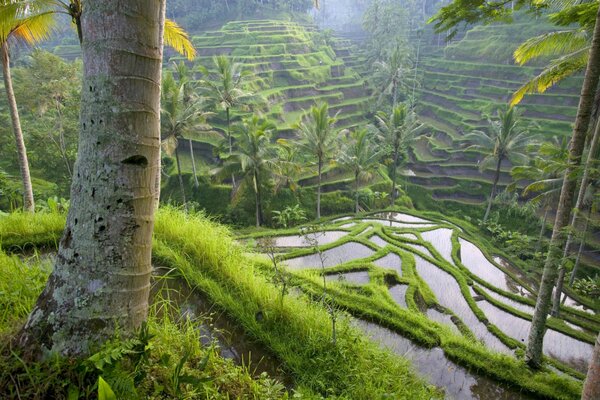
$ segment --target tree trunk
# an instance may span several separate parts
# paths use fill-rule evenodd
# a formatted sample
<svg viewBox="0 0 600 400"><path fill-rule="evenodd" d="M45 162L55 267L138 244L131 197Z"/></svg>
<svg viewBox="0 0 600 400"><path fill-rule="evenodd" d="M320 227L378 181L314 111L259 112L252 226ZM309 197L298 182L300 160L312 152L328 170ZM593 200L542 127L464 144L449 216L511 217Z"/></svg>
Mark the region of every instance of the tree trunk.
<svg viewBox="0 0 600 400"><path fill-rule="evenodd" d="M392 208L395 204L396 187L397 173L397 166L399 155L399 148L398 144L395 144L394 149L393 161L392 170L392 187L390 195L390 205Z"/></svg>
<svg viewBox="0 0 600 400"><path fill-rule="evenodd" d="M392 95L393 97L392 110L396 108L397 102L397 80L395 76L392 81L392 89L393 91ZM395 75L395 70L394 73Z"/></svg>
<svg viewBox="0 0 600 400"><path fill-rule="evenodd" d="M254 185L255 195L256 217L256 227L260 227L261 226L262 216L262 209L260 191L260 187L258 174L255 170L254 175Z"/></svg>
<svg viewBox="0 0 600 400"><path fill-rule="evenodd" d="M492 203L496 193L497 184L499 180L501 165L503 157L499 157L498 160L495 175L491 192L490 196L488 200L488 204L484 215L483 222L485 223L487 220L489 216L491 209Z"/></svg>
<svg viewBox="0 0 600 400"><path fill-rule="evenodd" d="M358 214L359 212L359 174L357 171L355 174L355 213Z"/></svg>
<svg viewBox="0 0 600 400"><path fill-rule="evenodd" d="M227 135L228 137L229 152L229 156L231 157L233 150L233 143L230 124L231 124L230 119L230 109L228 106L226 109ZM232 181L232 197L235 192L236 184L235 179L235 175L232 173L231 177Z"/></svg>
<svg viewBox="0 0 600 400"><path fill-rule="evenodd" d="M318 177L317 198L317 219L321 219L321 188L322 174L322 170L323 162L322 157L318 157Z"/></svg>
<svg viewBox="0 0 600 400"><path fill-rule="evenodd" d="M580 187L570 225L571 228L568 234L563 254L563 260L561 264L553 300L552 316L558 317L560 312L560 303L566 271L565 263L571 253L571 249L573 242L573 235L576 230L579 214L584 206L586 192L588 187L590 170L594 168L594 164L596 159L596 155L600 141L600 124L597 120L589 148L585 165L584 173L581 180ZM587 220L586 222L586 231L587 229Z"/></svg>
<svg viewBox="0 0 600 400"><path fill-rule="evenodd" d="M184 209L187 211L188 209L186 197L185 192L185 188L182 176L181 169L180 160L178 152L178 142L175 148L175 154L177 169L178 175L178 179L180 187Z"/></svg>
<svg viewBox="0 0 600 400"><path fill-rule="evenodd" d="M547 219L549 211L550 208L548 204L546 204L543 218L539 235L538 242L536 245L536 252L541 251L542 247L542 244L545 232Z"/></svg>
<svg viewBox="0 0 600 400"><path fill-rule="evenodd" d="M587 235L590 220L591 216L592 207L590 206L585 224L582 238L580 244L575 263L570 278L569 282L569 286L572 287L577 274L580 262L581 256Z"/></svg>
<svg viewBox="0 0 600 400"><path fill-rule="evenodd" d="M160 203L161 184L162 176L162 155L161 157L162 150L161 141L159 132L159 146L157 154L153 164L156 172L155 180L154 185L154 209L158 210ZM162 7L161 11L159 32L159 40L160 58L163 59L164 43L164 23L166 11L166 0L165 1L161 1L160 6ZM162 68L160 76L162 81ZM159 114L159 121L160 119L160 112ZM160 127L160 121L159 124Z"/></svg>
<svg viewBox="0 0 600 400"><path fill-rule="evenodd" d="M526 360L529 365L536 368L541 365L542 350L547 316L550 310L552 291L556 281L557 269L561 255L561 247L564 243L563 228L568 225L577 181L572 177L573 173L580 164L591 114L595 92L598 86L598 80L600 73L600 7L597 14L588 62L582 87L576 120L569 148L569 156L568 165L565 171L557 212L539 291L528 340L526 355Z"/></svg>
<svg viewBox="0 0 600 400"><path fill-rule="evenodd" d="M35 208L31 179L27 154L23 136L21 128L20 119L17 106L13 88L10 67L10 60L8 44L5 40L1 46L4 83L6 92L13 131L15 139L23 188L23 209L28 212L34 212Z"/></svg>
<svg viewBox="0 0 600 400"><path fill-rule="evenodd" d="M54 269L19 337L19 344L39 356L46 349L65 355L86 355L96 346L114 335L116 327L124 335L132 333L147 317L151 270L151 250L154 219L154 192L160 137L160 126L161 30L164 0L96 0L87 3L82 16L83 48L83 84L80 119L79 152L71 188L71 204Z"/></svg>
<svg viewBox="0 0 600 400"><path fill-rule="evenodd" d="M591 360L589 365L586 379L584 383L581 400L595 400L600 399L600 332L597 337Z"/></svg>
<svg viewBox="0 0 600 400"><path fill-rule="evenodd" d="M199 184L197 176L197 171L195 161L193 146L192 140L190 138L189 141L190 153L191 159L193 172L194 180L194 187L197 188L199 187Z"/></svg>

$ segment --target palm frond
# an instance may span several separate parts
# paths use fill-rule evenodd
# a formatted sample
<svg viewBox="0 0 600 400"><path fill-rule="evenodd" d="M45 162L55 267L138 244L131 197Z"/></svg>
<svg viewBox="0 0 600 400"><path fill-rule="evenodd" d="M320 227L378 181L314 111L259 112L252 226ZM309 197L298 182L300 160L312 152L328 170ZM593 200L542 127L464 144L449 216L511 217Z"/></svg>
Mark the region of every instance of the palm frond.
<svg viewBox="0 0 600 400"><path fill-rule="evenodd" d="M562 55L575 52L587 46L589 41L589 37L588 32L582 29L567 30L550 32L529 39L520 45L515 51L513 56L516 62L521 65L542 56L551 56Z"/></svg>
<svg viewBox="0 0 600 400"><path fill-rule="evenodd" d="M164 38L165 44L169 45L179 53L187 57L190 61L194 59L196 55L196 51L189 37L188 33L175 22L169 19L165 19L164 28Z"/></svg>

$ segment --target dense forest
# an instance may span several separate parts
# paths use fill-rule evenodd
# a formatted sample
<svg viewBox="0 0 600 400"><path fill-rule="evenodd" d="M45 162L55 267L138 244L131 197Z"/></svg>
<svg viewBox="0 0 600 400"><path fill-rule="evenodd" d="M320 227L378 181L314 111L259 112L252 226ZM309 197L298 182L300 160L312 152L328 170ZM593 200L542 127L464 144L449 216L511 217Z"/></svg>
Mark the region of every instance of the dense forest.
<svg viewBox="0 0 600 400"><path fill-rule="evenodd" d="M159 0L9 0L0 5L3 87L0 99L0 263L0 399L256 398L423 399L600 399L600 233L598 202L600 35L599 1L351 0L227 0L221 1Z"/></svg>

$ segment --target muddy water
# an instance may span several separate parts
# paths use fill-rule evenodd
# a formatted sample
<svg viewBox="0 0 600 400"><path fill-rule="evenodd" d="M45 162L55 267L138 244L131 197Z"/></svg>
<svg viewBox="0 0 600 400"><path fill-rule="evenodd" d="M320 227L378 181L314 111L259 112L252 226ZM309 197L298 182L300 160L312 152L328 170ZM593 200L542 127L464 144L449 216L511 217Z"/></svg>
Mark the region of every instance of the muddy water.
<svg viewBox="0 0 600 400"><path fill-rule="evenodd" d="M472 374L466 369L448 360L440 348L427 349L417 346L409 340L390 330L369 322L355 320L354 323L370 337L375 341L397 354L410 360L417 371L432 384L444 389L447 399L465 400L469 399L488 400L522 400L531 398L505 386L499 384L488 378Z"/></svg>
<svg viewBox="0 0 600 400"><path fill-rule="evenodd" d="M330 274L325 276L327 282L345 282L359 284L368 284L370 280L369 275L367 271L357 271L359 272L354 272L335 274Z"/></svg>
<svg viewBox="0 0 600 400"><path fill-rule="evenodd" d="M583 373L587 373L587 366L592 354L593 349L592 345L578 340L559 332L549 329L545 332L543 348L543 353L567 364ZM524 343L527 341L531 323L530 321L515 316L498 308L485 300L477 303L490 321L506 334Z"/></svg>
<svg viewBox="0 0 600 400"><path fill-rule="evenodd" d="M199 292L191 289L184 281L178 278L154 277L151 298L152 300L160 291L163 298L168 297L179 309L181 318L188 318L198 322L198 328L202 336L200 341L207 346L217 342L221 356L231 359L237 364L246 366L253 375L258 376L265 371L271 377L283 382L290 388L292 381L291 377L284 372L282 368L283 364L278 360L263 346L248 336L241 328L239 323L231 319Z"/></svg>
<svg viewBox="0 0 600 400"><path fill-rule="evenodd" d="M427 220L421 218L406 214L394 212L388 212L384 213L378 213L373 215L373 217L384 219L393 220L401 222L410 223L431 223L431 221Z"/></svg>
<svg viewBox="0 0 600 400"><path fill-rule="evenodd" d="M501 342L498 338L488 331L486 326L478 319L471 309L461 293L460 288L454 277L420 257L415 255L415 261L417 272L425 281L434 293L440 305L449 309L465 323L478 339L482 340L487 346L493 350L509 354L511 354L511 350Z"/></svg>
<svg viewBox="0 0 600 400"><path fill-rule="evenodd" d="M479 248L472 243L461 238L459 239L460 247L460 257L463 265L473 273L488 282L492 285L500 289L510 292L521 294L520 285L516 282L508 275L495 266L487 259Z"/></svg>
<svg viewBox="0 0 600 400"><path fill-rule="evenodd" d="M403 308L408 308L406 301L406 292L408 288L408 285L404 285L400 284L399 285L395 285L389 288L389 293L390 295L399 306Z"/></svg>
<svg viewBox="0 0 600 400"><path fill-rule="evenodd" d="M308 237L300 235L285 236L273 237L275 247L308 247L312 246L311 241L315 241L319 245L325 245L337 241L349 233L342 231L324 231L308 235Z"/></svg>
<svg viewBox="0 0 600 400"><path fill-rule="evenodd" d="M426 241L430 242L436 250L442 257L452 265L455 263L452 260L452 245L451 238L453 233L452 229L444 228L434 230L421 233L422 238Z"/></svg>
<svg viewBox="0 0 600 400"><path fill-rule="evenodd" d="M402 272L401 261L400 257L396 254L390 252L385 256L374 261L373 264L379 267L389 269L395 270L399 276L402 276Z"/></svg>
<svg viewBox="0 0 600 400"><path fill-rule="evenodd" d="M330 267L356 259L365 258L374 254L374 251L362 244L354 242L349 242L337 247L322 252L323 262L324 267ZM293 270L309 268L321 268L321 259L318 254L312 254L310 255L284 260L283 263Z"/></svg>

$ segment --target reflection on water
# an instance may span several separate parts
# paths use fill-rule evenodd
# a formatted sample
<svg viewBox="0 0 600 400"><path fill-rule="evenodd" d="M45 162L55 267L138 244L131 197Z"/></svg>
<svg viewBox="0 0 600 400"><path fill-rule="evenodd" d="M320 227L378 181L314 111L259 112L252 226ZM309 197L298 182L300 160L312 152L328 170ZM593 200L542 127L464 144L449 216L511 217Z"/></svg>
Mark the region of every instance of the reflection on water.
<svg viewBox="0 0 600 400"><path fill-rule="evenodd" d="M436 250L442 257L452 265L455 263L452 260L452 245L451 238L453 233L452 229L444 228L434 230L421 233L422 238L426 241L430 242Z"/></svg>
<svg viewBox="0 0 600 400"><path fill-rule="evenodd" d="M447 359L442 350L438 347L431 349L425 349L414 344L409 340L390 330L375 324L360 320L353 320L356 325L374 340L395 353L410 360L417 371L433 384L444 389L448 399L517 400L531 398L516 391L499 384L486 377L474 375L464 368Z"/></svg>
<svg viewBox="0 0 600 400"><path fill-rule="evenodd" d="M377 235L374 235L370 237L369 240L376 245L383 248L384 247L388 244L384 239Z"/></svg>
<svg viewBox="0 0 600 400"><path fill-rule="evenodd" d="M407 214L395 212L384 212L378 213L373 215L373 217L382 219L393 220L401 222L410 223L429 223L432 221L427 220Z"/></svg>
<svg viewBox="0 0 600 400"><path fill-rule="evenodd" d="M557 359L584 373L587 372L587 365L591 357L593 346L551 329L547 329L544 337L543 350L545 354ZM515 339L524 343L527 341L531 323L530 321L520 318L500 309L486 301L481 301L477 303L488 319L502 331Z"/></svg>
<svg viewBox="0 0 600 400"><path fill-rule="evenodd" d="M370 280L369 275L367 271L360 271L356 272L352 272L335 274L329 274L325 276L327 282L346 282L358 284L368 284Z"/></svg>
<svg viewBox="0 0 600 400"><path fill-rule="evenodd" d="M460 288L454 277L420 257L415 255L416 268L418 273L425 281L433 291L440 305L449 309L465 323L473 333L489 347L494 350L509 354L512 354L509 348L505 345L495 336L489 332L487 328L476 316L471 309L461 293Z"/></svg>
<svg viewBox="0 0 600 400"><path fill-rule="evenodd" d="M374 251L362 244L354 242L349 242L337 247L327 250L322 253L323 263L324 267L330 267L356 259L366 258L372 255ZM312 254L310 255L304 256L282 261L291 269L316 268L321 267L321 257L317 254Z"/></svg>
<svg viewBox="0 0 600 400"><path fill-rule="evenodd" d="M437 225L432 224L428 224L406 223L389 220L381 219L362 219L361 221L363 222L380 224L384 226L398 228L420 228L433 227Z"/></svg>
<svg viewBox="0 0 600 400"><path fill-rule="evenodd" d="M397 272L399 276L402 276L401 259L397 254L390 252L385 256L374 261L373 264L379 267L388 269L392 269Z"/></svg>
<svg viewBox="0 0 600 400"><path fill-rule="evenodd" d="M308 241L306 236L299 235L285 236L273 237L275 247L309 247L313 245L309 241L316 241L320 245L328 244L336 241L347 235L347 232L341 231L325 231L308 234Z"/></svg>
<svg viewBox="0 0 600 400"><path fill-rule="evenodd" d="M389 288L389 291L390 295L399 306L403 308L408 308L406 301L406 292L408 288L408 285L399 284L393 286Z"/></svg>
<svg viewBox="0 0 600 400"><path fill-rule="evenodd" d="M460 333L456 325L454 324L450 315L443 313L439 311L434 308L429 308L426 313L427 317L435 321L445 325L449 327L457 333Z"/></svg>

